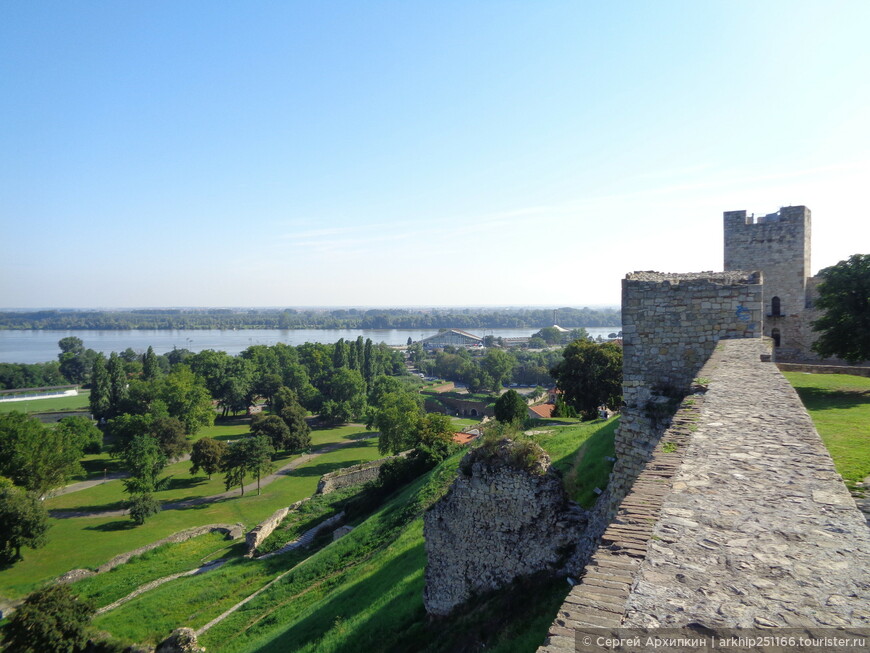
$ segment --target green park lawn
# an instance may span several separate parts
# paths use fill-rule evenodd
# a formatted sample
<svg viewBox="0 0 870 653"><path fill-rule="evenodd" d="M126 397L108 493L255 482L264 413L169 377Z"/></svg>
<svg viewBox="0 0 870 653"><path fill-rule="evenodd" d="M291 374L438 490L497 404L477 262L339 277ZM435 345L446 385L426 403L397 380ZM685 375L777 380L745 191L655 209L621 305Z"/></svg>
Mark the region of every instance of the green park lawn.
<svg viewBox="0 0 870 653"><path fill-rule="evenodd" d="M784 375L795 388L808 411L839 472L850 486L870 476L870 378L843 374L811 374L785 371Z"/></svg>
<svg viewBox="0 0 870 653"><path fill-rule="evenodd" d="M23 560L0 571L0 598L18 598L33 590L42 583L71 569L94 567L121 553L129 551L187 528L213 523L243 523L250 528L276 510L310 495L314 492L321 475L340 468L382 457L377 448L377 439L355 440L353 445L318 456L264 487L259 497L255 492L181 510L162 511L137 528L128 517L101 517L52 519L46 547L37 550L23 549ZM96 487L47 500L47 507L74 510L106 510L123 497L121 481L112 481ZM215 475L212 481L168 490L176 499L186 496L206 496L224 491L221 475ZM317 432L322 443L349 441L366 429L341 427ZM183 471L190 463L177 463L183 479Z"/></svg>
<svg viewBox="0 0 870 653"><path fill-rule="evenodd" d="M0 413L6 413L16 411L30 414L48 412L58 412L88 410L90 390L80 390L78 395L74 396L55 397L42 399L35 399L20 401L0 402Z"/></svg>

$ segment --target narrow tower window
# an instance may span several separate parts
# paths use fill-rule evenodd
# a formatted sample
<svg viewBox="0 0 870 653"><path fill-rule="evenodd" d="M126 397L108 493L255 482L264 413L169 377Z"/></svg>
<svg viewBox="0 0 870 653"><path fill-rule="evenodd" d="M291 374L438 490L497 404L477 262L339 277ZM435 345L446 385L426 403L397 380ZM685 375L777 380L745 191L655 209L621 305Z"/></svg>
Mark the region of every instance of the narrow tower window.
<svg viewBox="0 0 870 653"><path fill-rule="evenodd" d="M781 316L781 304L779 296L773 296L771 304L771 316Z"/></svg>
<svg viewBox="0 0 870 653"><path fill-rule="evenodd" d="M774 342L774 347L780 347L781 341L780 329L773 329L771 332L771 336Z"/></svg>

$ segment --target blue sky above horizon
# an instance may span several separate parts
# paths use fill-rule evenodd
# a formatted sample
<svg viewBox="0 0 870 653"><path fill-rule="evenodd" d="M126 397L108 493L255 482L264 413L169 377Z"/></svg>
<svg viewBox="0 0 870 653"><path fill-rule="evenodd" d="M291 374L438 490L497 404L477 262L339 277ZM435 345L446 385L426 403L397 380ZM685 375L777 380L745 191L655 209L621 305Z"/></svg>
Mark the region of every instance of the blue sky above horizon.
<svg viewBox="0 0 870 653"><path fill-rule="evenodd" d="M813 211L813 271L870 248L870 217L862 195L870 180L870 53L866 45L870 2L719 2L701 2L170 2L6 2L0 9L0 307L86 306L566 305L617 304L625 272L652 269L673 273L722 268L722 211L743 209L762 214L803 203Z"/></svg>

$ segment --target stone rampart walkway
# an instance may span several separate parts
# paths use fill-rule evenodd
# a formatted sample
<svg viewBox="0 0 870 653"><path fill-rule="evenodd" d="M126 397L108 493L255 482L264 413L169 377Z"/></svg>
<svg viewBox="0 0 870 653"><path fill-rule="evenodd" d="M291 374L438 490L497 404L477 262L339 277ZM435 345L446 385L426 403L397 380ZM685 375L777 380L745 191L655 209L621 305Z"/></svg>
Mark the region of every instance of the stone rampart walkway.
<svg viewBox="0 0 870 653"><path fill-rule="evenodd" d="M590 627L679 627L695 623L712 629L743 628L870 626L870 530L838 474L810 418L792 387L772 363L760 363L761 342L754 339L723 341L703 373L712 380L690 427L691 436L676 444L683 461L670 472L665 440L676 440L672 429L665 433L654 457L622 504L616 521L609 527L580 584L573 589L563 605L542 651L574 650L574 634ZM676 415L677 428L684 432L685 409ZM637 518L648 511L648 528Z"/></svg>

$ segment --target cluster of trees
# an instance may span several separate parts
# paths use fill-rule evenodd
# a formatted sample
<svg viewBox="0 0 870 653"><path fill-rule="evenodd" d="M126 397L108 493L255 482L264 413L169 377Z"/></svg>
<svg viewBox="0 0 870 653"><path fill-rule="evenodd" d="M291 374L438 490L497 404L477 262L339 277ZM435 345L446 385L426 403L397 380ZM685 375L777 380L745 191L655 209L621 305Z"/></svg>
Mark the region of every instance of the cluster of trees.
<svg viewBox="0 0 870 653"><path fill-rule="evenodd" d="M429 356L416 344L411 351L411 356L419 370L427 375L465 384L474 392L483 391L495 391L504 385L515 383L520 385L547 386L555 382L549 371L561 358L561 352L557 350L531 351L517 348L503 349L487 349L486 353L448 346L442 351Z"/></svg>
<svg viewBox="0 0 870 653"><path fill-rule="evenodd" d="M622 349L619 345L609 342L597 343L586 340L578 340L569 344L562 352L562 360L550 370L561 395L556 407L560 416L572 416L572 412L584 419L594 419L598 417L599 407L604 406L613 410L618 409L622 402Z"/></svg>
<svg viewBox="0 0 870 653"><path fill-rule="evenodd" d="M824 311L824 315L813 324L813 330L822 332L813 345L813 350L823 357L838 357L852 363L870 360L870 254L854 254L847 259L820 271L822 281L817 288L818 296L814 306Z"/></svg>
<svg viewBox="0 0 870 653"><path fill-rule="evenodd" d="M575 328L567 331L563 331L553 326L549 326L541 329L530 337L529 347L537 349L549 346L567 344L575 340L589 338L587 331L583 328Z"/></svg>
<svg viewBox="0 0 870 653"><path fill-rule="evenodd" d="M55 386L68 384L67 380L61 372L59 362L53 361L45 363L28 364L12 363L0 363L0 389L32 388L36 387Z"/></svg>
<svg viewBox="0 0 870 653"><path fill-rule="evenodd" d="M74 475L81 472L80 460L84 453L99 452L103 438L102 433L89 419L82 417L66 417L52 428L18 411L0 415L0 560L11 563L21 559L21 547L37 548L44 545L48 522L48 515L40 499L52 490L65 484Z"/></svg>
<svg viewBox="0 0 870 653"><path fill-rule="evenodd" d="M236 310L222 309L148 309L128 311L95 311L59 310L24 312L0 312L0 329L195 329L264 328L268 329L335 328L379 329L384 328L497 328L545 327L552 324L552 311L544 309L491 309L481 308L434 310L390 309L352 309L327 310L263 309ZM618 309L566 308L558 309L559 322L567 327L610 326L622 323Z"/></svg>
<svg viewBox="0 0 870 653"><path fill-rule="evenodd" d="M43 424L38 420L19 412L11 412L0 415L0 475L9 479L16 485L41 497L53 489L62 486L73 476L81 472L80 460L84 453L99 453L103 437L99 429L88 418L75 416L64 418L52 428Z"/></svg>
<svg viewBox="0 0 870 653"><path fill-rule="evenodd" d="M366 407L366 385L379 375L401 374L405 369L402 353L382 344L375 345L371 340L359 337L351 342L341 339L333 344L307 343L295 347L281 343L271 346L253 345L234 358L222 351L207 350L187 356L184 360L196 374L203 378L210 393L225 413L245 410L259 396L271 402L281 386L291 389L303 408L329 421L342 422L363 417Z"/></svg>

